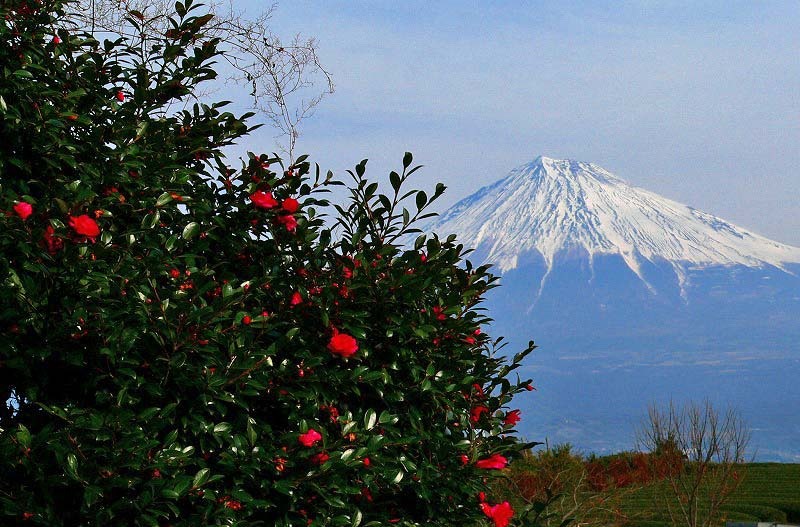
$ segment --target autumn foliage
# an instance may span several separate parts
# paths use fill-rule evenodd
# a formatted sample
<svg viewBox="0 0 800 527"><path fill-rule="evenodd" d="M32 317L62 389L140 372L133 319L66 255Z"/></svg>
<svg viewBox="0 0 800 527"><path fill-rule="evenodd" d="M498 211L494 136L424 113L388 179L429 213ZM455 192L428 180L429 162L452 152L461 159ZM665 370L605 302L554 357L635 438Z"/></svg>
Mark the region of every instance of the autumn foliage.
<svg viewBox="0 0 800 527"><path fill-rule="evenodd" d="M623 504L626 496L646 486L658 483L681 474L686 469L685 460L681 453L673 448L663 448L656 452L627 452L606 456L585 456L575 452L569 444L532 452L528 452L512 466L507 479L501 480L492 485L494 494L503 499L509 499L521 508L527 505L538 504L542 507L539 519L541 525L559 525L568 520L581 524L595 525L624 524L631 519L625 516Z"/></svg>
<svg viewBox="0 0 800 527"><path fill-rule="evenodd" d="M203 103L194 97L198 87L216 76L217 42L202 35L209 18L192 2L177 3L172 29L159 40L92 39L69 25L70 4L55 0L10 0L0 6L0 396L6 403L0 406L0 524L49 526L100 525L173 526L224 525L504 525L525 514L504 503L475 498L521 449L512 429L521 416L508 405L531 381L509 378L532 346L508 360L494 353L495 343L483 330L488 320L478 305L496 278L465 260L466 250L452 237L410 236L443 186L432 195L404 189L415 168L408 153L399 173L391 173L387 195L365 177L365 162L359 163L349 180L349 200L329 207L327 191L339 182L301 157L287 166L273 155L253 154L233 165L222 150L252 130L248 118L225 111L225 102ZM128 23L136 29L146 15L131 11Z"/></svg>

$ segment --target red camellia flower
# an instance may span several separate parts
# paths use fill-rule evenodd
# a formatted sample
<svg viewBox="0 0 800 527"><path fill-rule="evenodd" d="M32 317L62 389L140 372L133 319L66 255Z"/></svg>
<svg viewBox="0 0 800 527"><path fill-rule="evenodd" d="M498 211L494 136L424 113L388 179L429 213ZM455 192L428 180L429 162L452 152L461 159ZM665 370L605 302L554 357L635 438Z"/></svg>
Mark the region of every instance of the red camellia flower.
<svg viewBox="0 0 800 527"><path fill-rule="evenodd" d="M124 102L125 98L125 95L121 90L116 92L116 99L120 102Z"/></svg>
<svg viewBox="0 0 800 527"><path fill-rule="evenodd" d="M237 511L242 509L242 505L239 501L231 499L226 499L224 502L224 506L232 510Z"/></svg>
<svg viewBox="0 0 800 527"><path fill-rule="evenodd" d="M335 406L321 405L320 408L321 411L327 411L329 415L331 422L335 423L339 416L339 411Z"/></svg>
<svg viewBox="0 0 800 527"><path fill-rule="evenodd" d="M495 527L507 527L511 518L513 517L514 511L509 502L506 501L499 504L494 505L484 502L480 504L481 510L487 517L493 521Z"/></svg>
<svg viewBox="0 0 800 527"><path fill-rule="evenodd" d="M254 205L259 208L268 209L276 207L278 203L272 195L272 194L268 192L266 193L262 191L257 191L250 195L250 198Z"/></svg>
<svg viewBox="0 0 800 527"><path fill-rule="evenodd" d="M313 463L317 465L321 465L327 461L328 461L330 457L327 453L323 452L321 452L314 455L310 458L312 462Z"/></svg>
<svg viewBox="0 0 800 527"><path fill-rule="evenodd" d="M297 211L299 207L299 203L297 199L289 197L285 199L282 203L282 207L285 211L289 213L293 213Z"/></svg>
<svg viewBox="0 0 800 527"><path fill-rule="evenodd" d="M477 423L480 419L482 414L487 412L490 410L485 406L479 405L474 407L473 407L470 413L470 421L473 423Z"/></svg>
<svg viewBox="0 0 800 527"><path fill-rule="evenodd" d="M358 351L358 345L355 338L347 334L336 331L328 343L327 348L331 353L347 358L352 356Z"/></svg>
<svg viewBox="0 0 800 527"><path fill-rule="evenodd" d="M56 35L56 36L53 37L52 42L56 45L61 43L61 41L60 37Z"/></svg>
<svg viewBox="0 0 800 527"><path fill-rule="evenodd" d="M77 217L69 216L69 225L77 234L86 238L92 241L100 234L100 229L96 221L86 214Z"/></svg>
<svg viewBox="0 0 800 527"><path fill-rule="evenodd" d="M516 409L505 414L504 424L507 426L513 426L517 424L521 419L520 414L520 410Z"/></svg>
<svg viewBox="0 0 800 527"><path fill-rule="evenodd" d="M293 306L298 305L303 302L303 298L302 296L298 291L294 292L290 301L290 305Z"/></svg>
<svg viewBox="0 0 800 527"><path fill-rule="evenodd" d="M373 502L374 499L371 492L368 488L364 487L363 489L362 487L360 494L363 499L366 499L367 502Z"/></svg>
<svg viewBox="0 0 800 527"><path fill-rule="evenodd" d="M469 457L465 454L461 454L459 457L460 463L463 465L467 465L469 462Z"/></svg>
<svg viewBox="0 0 800 527"><path fill-rule="evenodd" d="M42 240L43 244L51 255L55 255L57 252L63 248L63 243L62 239L55 236L55 232L54 228L49 224L45 229Z"/></svg>
<svg viewBox="0 0 800 527"><path fill-rule="evenodd" d="M503 456L499 454L493 454L489 457L484 459L478 460L475 464L477 468L482 469L490 469L497 470L505 468L508 464L508 460Z"/></svg>
<svg viewBox="0 0 800 527"><path fill-rule="evenodd" d="M248 315L245 315L242 319L242 324L247 325L251 324L252 321L252 317Z"/></svg>
<svg viewBox="0 0 800 527"><path fill-rule="evenodd" d="M281 224L290 232L295 232L298 224L296 218L292 215L282 215L277 217L276 221Z"/></svg>
<svg viewBox="0 0 800 527"><path fill-rule="evenodd" d="M317 431L313 429L309 429L306 433L302 434L298 437L298 441L305 447L310 447L322 439L322 435Z"/></svg>
<svg viewBox="0 0 800 527"><path fill-rule="evenodd" d="M33 209L32 205L26 202L20 202L15 204L13 208L14 212L24 221L33 213Z"/></svg>

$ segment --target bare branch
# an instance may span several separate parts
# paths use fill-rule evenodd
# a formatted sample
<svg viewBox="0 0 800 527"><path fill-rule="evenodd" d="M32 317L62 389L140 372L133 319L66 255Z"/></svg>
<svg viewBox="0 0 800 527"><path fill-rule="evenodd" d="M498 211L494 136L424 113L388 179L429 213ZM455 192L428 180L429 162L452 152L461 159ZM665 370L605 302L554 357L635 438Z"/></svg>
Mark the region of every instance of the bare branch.
<svg viewBox="0 0 800 527"><path fill-rule="evenodd" d="M224 58L231 70L226 80L250 89L252 108L277 130L278 148L287 155L290 165L293 161L301 123L312 115L323 98L335 90L331 75L322 65L317 52L318 45L315 39L302 37L299 33L286 42L271 31L270 21L276 5L272 4L254 17L235 7L233 0L208 0L202 9L215 16L203 29L207 38L219 38ZM79 28L89 32L99 39L106 35L121 35L133 41L140 39L143 54L147 47L147 41L161 37L171 26L170 18L176 16L173 0L77 0L77 9L70 20ZM141 30L136 30L127 18L133 13L142 13Z"/></svg>
<svg viewBox="0 0 800 527"><path fill-rule="evenodd" d="M749 430L739 414L734 409L727 409L723 415L707 400L704 404L689 403L679 408L671 401L667 409L660 409L653 405L649 406L647 422L639 429L637 436L639 447L674 463L679 461L679 470L672 471L668 476L670 496L659 496L663 499L658 508L668 511L672 525L684 525L689 527L710 526L716 521L721 506L740 483L750 437Z"/></svg>

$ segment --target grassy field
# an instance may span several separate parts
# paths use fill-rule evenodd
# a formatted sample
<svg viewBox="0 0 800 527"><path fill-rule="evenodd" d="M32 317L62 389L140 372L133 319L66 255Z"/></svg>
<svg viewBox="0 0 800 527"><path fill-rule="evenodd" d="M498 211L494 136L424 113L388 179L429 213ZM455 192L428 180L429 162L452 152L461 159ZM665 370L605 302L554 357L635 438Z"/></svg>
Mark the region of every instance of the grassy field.
<svg viewBox="0 0 800 527"><path fill-rule="evenodd" d="M723 517L728 520L781 522L800 523L800 464L754 463L747 465L743 482L723 508ZM654 494L666 491L658 484L645 487L630 494L622 500L622 511L630 520L629 527L660 527L669 525L668 519L658 512Z"/></svg>

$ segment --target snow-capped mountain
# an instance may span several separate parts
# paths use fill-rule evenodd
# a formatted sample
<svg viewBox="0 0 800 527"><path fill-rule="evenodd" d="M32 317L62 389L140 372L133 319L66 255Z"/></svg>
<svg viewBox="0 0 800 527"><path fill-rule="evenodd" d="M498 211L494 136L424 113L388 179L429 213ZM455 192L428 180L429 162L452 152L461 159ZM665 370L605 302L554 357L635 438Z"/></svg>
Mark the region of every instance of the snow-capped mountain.
<svg viewBox="0 0 800 527"><path fill-rule="evenodd" d="M786 408L800 408L800 393L795 387L800 374L800 248L773 241L712 215L636 187L594 164L540 157L447 209L428 230L443 235L456 233L460 242L475 249L469 258L475 263L494 263L502 286L491 291L486 303L497 335L505 335L514 349L534 338L541 350L527 366L539 386L523 431L533 440L568 441L587 451L610 451L632 447L635 424L645 414L648 402L682 398L705 399L739 407L760 431L753 436L761 459L800 460L800 413Z"/></svg>
<svg viewBox="0 0 800 527"><path fill-rule="evenodd" d="M773 266L783 269L786 263L800 263L800 249L770 240L714 216L633 186L597 165L540 156L530 163L518 167L503 179L463 200L446 212L432 228L437 231L458 233L462 240L482 249L487 260L495 263L501 272L517 268L523 255L535 251L543 257L549 272L558 253L578 249L585 251L591 263L595 255L618 254L631 270L644 280L641 268L643 260L670 262L681 284L685 281L687 267L720 265Z"/></svg>

